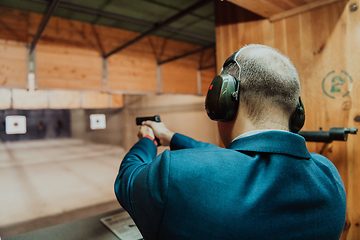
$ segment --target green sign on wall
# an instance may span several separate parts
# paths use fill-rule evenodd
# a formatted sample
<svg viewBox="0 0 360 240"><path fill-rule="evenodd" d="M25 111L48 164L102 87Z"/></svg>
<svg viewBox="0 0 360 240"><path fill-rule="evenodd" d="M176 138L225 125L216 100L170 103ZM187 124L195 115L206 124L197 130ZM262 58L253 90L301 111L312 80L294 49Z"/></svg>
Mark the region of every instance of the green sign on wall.
<svg viewBox="0 0 360 240"><path fill-rule="evenodd" d="M342 70L338 72L334 70L330 72L324 77L324 78L322 82L322 89L325 95L333 99L338 98L340 98L348 96L351 90L353 81L352 78L346 71Z"/></svg>

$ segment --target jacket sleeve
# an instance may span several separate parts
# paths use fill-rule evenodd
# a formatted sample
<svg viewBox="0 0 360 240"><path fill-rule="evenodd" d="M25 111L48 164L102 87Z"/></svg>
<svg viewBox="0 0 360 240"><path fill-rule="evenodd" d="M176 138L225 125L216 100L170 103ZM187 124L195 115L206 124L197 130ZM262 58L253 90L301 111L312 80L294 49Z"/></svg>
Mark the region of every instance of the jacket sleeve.
<svg viewBox="0 0 360 240"><path fill-rule="evenodd" d="M156 239L165 209L167 198L168 184L170 173L170 151L168 150L156 157L157 149L153 141L147 138L143 138L133 146L125 156L121 164L119 172L115 181L115 193L118 200L121 205L130 215L136 224L145 239Z"/></svg>
<svg viewBox="0 0 360 240"><path fill-rule="evenodd" d="M176 150L190 148L200 148L211 147L215 147L216 145L208 143L200 142L202 141L197 141L191 138L181 134L177 133L175 133L172 138L170 142L170 149L172 150Z"/></svg>
<svg viewBox="0 0 360 240"><path fill-rule="evenodd" d="M150 163L151 163L156 156L157 152L157 148L154 143L148 138L142 138L133 146L125 156L122 161L118 174L115 181L114 188L117 199L121 206L134 218L134 206L132 205L133 199L133 184L136 177L142 169L146 167Z"/></svg>

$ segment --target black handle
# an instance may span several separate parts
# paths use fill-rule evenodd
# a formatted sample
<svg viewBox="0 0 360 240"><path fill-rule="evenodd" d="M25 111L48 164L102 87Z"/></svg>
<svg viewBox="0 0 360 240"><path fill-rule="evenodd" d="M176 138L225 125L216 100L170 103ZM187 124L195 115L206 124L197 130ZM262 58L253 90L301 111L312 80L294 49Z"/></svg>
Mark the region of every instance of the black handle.
<svg viewBox="0 0 360 240"><path fill-rule="evenodd" d="M160 116L158 115L154 115L156 116L139 117L136 118L136 125L142 125L142 122L147 121L147 120L157 122L161 122ZM155 140L157 144L157 146L161 146L161 144L158 138L155 135Z"/></svg>

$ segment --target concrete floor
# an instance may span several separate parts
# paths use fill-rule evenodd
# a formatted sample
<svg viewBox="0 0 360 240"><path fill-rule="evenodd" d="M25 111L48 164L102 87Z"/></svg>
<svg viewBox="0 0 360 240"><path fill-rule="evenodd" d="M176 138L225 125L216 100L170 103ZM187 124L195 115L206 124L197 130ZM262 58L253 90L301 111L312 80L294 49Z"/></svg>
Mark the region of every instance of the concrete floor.
<svg viewBox="0 0 360 240"><path fill-rule="evenodd" d="M121 147L89 143L76 139L57 139L55 140L43 140L0 143L0 237L12 236L37 229L80 218L85 217L120 208L116 200L113 189L113 185L121 160L126 153Z"/></svg>

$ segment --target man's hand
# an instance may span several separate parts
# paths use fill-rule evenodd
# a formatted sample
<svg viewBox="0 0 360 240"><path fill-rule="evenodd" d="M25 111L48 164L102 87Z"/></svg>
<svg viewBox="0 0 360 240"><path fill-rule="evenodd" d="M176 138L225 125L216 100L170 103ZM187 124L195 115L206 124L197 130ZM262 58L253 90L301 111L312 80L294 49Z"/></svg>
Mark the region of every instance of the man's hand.
<svg viewBox="0 0 360 240"><path fill-rule="evenodd" d="M159 139L162 146L169 146L170 144L171 138L173 137L174 133L175 132L172 132L166 127L164 123L161 122L159 123L152 121L145 121L142 123L144 127L145 126L150 127L157 138Z"/></svg>
<svg viewBox="0 0 360 240"><path fill-rule="evenodd" d="M154 133L152 129L150 127L146 126L142 125L144 126L141 126L139 130L138 135L139 140L148 135L149 136L154 139L155 138Z"/></svg>

